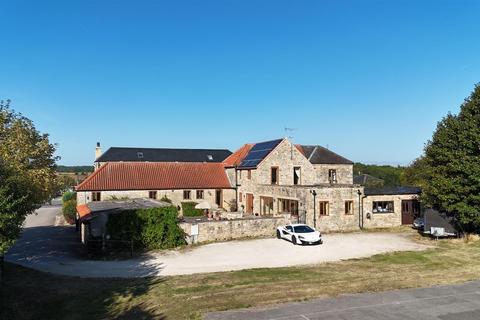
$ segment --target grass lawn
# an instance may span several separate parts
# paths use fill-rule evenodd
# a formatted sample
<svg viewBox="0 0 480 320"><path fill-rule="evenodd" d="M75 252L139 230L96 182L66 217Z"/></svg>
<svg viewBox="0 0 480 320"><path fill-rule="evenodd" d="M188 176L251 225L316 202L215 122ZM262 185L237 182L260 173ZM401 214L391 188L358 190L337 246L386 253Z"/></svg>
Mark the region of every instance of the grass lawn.
<svg viewBox="0 0 480 320"><path fill-rule="evenodd" d="M403 252L377 255L369 258L322 264L317 266L262 269L149 279L87 279L58 276L27 269L11 264L6 264L1 291L0 319L102 319L109 318L132 319L200 319L204 312L256 306L342 294L457 283L480 278L480 240L466 243L461 240L429 241L435 248L420 252Z"/></svg>

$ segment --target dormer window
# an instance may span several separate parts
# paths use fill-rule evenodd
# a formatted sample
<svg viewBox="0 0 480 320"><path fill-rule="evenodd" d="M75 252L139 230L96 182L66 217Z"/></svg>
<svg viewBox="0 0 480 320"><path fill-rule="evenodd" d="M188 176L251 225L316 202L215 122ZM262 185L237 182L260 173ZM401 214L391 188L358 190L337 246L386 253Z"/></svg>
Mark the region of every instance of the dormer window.
<svg viewBox="0 0 480 320"><path fill-rule="evenodd" d="M207 159L210 161L214 160L213 159L213 156L211 155L207 155Z"/></svg>
<svg viewBox="0 0 480 320"><path fill-rule="evenodd" d="M143 152L137 152L137 158L139 159L143 159L144 157Z"/></svg>

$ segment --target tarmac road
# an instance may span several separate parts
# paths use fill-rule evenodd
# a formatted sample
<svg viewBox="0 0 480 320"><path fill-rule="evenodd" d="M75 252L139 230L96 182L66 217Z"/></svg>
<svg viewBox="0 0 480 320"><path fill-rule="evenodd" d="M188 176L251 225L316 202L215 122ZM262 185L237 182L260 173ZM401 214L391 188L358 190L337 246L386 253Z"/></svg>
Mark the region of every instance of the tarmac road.
<svg viewBox="0 0 480 320"><path fill-rule="evenodd" d="M375 293L348 295L335 298L318 299L300 303L292 303L261 309L248 309L207 314L205 320L238 320L242 319L257 320L368 320L474 320L480 319L480 281L476 281L458 285L440 286L428 288L399 290L380 293Z"/></svg>

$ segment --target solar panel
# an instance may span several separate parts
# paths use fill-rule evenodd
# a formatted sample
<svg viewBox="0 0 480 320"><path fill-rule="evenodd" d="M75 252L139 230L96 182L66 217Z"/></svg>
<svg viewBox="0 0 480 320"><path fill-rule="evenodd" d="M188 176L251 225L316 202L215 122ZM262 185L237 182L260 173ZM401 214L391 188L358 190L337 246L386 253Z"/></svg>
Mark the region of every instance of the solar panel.
<svg viewBox="0 0 480 320"><path fill-rule="evenodd" d="M276 140L268 141L255 144L251 149L247 155L240 164L240 168L249 168L256 167L283 139L278 139Z"/></svg>

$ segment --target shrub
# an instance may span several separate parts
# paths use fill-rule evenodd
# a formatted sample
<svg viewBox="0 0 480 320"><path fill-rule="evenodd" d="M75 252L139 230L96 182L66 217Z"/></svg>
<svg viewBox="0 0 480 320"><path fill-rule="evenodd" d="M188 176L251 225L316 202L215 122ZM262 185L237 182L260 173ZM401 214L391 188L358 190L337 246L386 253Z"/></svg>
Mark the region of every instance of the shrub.
<svg viewBox="0 0 480 320"><path fill-rule="evenodd" d="M77 203L75 199L69 199L71 200L64 201L63 204L62 212L65 219L68 223L72 224L75 222L76 214L76 207Z"/></svg>
<svg viewBox="0 0 480 320"><path fill-rule="evenodd" d="M76 200L76 192L70 191L65 192L62 196L62 202L64 203L71 200Z"/></svg>
<svg viewBox="0 0 480 320"><path fill-rule="evenodd" d="M161 201L166 202L171 204L172 202L171 198L170 200L165 194L160 200Z"/></svg>
<svg viewBox="0 0 480 320"><path fill-rule="evenodd" d="M195 205L197 205L197 203L193 202L183 202L181 203L182 207L183 216L189 217L193 217L202 216L203 214L203 210L201 209L195 209Z"/></svg>
<svg viewBox="0 0 480 320"><path fill-rule="evenodd" d="M175 207L169 207L144 209L125 211L110 215L108 220L106 229L112 240L117 240L130 241L132 240L135 248L158 249L164 249L173 248L185 244L185 235L182 229L178 226L177 211Z"/></svg>
<svg viewBox="0 0 480 320"><path fill-rule="evenodd" d="M228 202L229 206L230 212L234 212L238 210L236 201L237 200L233 199Z"/></svg>
<svg viewBox="0 0 480 320"><path fill-rule="evenodd" d="M106 200L109 201L121 201L128 200L131 199L127 196L121 196L121 197L114 195L109 196Z"/></svg>

